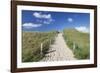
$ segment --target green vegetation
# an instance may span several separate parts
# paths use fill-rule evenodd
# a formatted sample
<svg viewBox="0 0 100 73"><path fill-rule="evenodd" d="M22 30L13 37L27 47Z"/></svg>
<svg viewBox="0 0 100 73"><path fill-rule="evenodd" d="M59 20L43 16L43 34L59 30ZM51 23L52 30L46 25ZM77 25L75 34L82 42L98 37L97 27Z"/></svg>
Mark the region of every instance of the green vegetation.
<svg viewBox="0 0 100 73"><path fill-rule="evenodd" d="M74 29L66 29L63 31L64 35L63 35L67 45L72 49L74 54L77 59L89 59L90 58L90 54L89 50L90 52L89 39L89 33L83 33L78 31ZM75 48L73 51L73 43L75 43Z"/></svg>
<svg viewBox="0 0 100 73"><path fill-rule="evenodd" d="M41 60L49 48L50 46L50 39L52 44L53 43L56 35L58 33L53 31L51 32L22 32L22 40L23 38L22 43L22 62L33 62L34 61L35 62ZM43 55L41 56L40 52L41 44L42 42L43 44Z"/></svg>

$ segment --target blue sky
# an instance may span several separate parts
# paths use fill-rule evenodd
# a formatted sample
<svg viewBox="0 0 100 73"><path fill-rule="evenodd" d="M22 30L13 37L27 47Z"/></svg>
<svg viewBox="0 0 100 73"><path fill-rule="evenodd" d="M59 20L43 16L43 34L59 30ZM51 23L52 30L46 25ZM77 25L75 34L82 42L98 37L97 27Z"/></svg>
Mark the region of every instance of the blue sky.
<svg viewBox="0 0 100 73"><path fill-rule="evenodd" d="M89 32L90 22L90 14L88 13L78 13L72 12L74 13L70 12L56 12L44 11L40 11L26 10L22 10L22 30L25 31L42 31L40 32L45 31L59 30L60 31L64 29L70 28L74 28L80 31Z"/></svg>

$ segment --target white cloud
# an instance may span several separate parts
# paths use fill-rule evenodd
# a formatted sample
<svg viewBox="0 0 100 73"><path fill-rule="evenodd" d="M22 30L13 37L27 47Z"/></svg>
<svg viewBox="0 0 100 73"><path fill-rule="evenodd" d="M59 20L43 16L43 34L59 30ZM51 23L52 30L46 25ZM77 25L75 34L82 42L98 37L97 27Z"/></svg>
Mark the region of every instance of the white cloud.
<svg viewBox="0 0 100 73"><path fill-rule="evenodd" d="M83 26L78 26L80 27L75 27L75 29L81 32L88 33L89 31L89 29L87 27Z"/></svg>
<svg viewBox="0 0 100 73"><path fill-rule="evenodd" d="M42 24L38 24L30 23L24 23L22 26L26 28L34 28L42 26Z"/></svg>
<svg viewBox="0 0 100 73"><path fill-rule="evenodd" d="M55 21L56 20L52 19L52 17L50 13L48 14L44 14L41 12L34 12L33 15L34 17L39 18L41 19L37 19L37 22L44 24L50 24L50 23Z"/></svg>
<svg viewBox="0 0 100 73"><path fill-rule="evenodd" d="M45 21L42 23L46 24L50 24L50 22L49 21Z"/></svg>
<svg viewBox="0 0 100 73"><path fill-rule="evenodd" d="M51 14L41 14L41 12L34 12L33 15L34 16L37 18L40 18L51 19Z"/></svg>
<svg viewBox="0 0 100 73"><path fill-rule="evenodd" d="M51 22L55 21L55 20L51 18L51 19L48 20Z"/></svg>
<svg viewBox="0 0 100 73"><path fill-rule="evenodd" d="M71 18L66 19L70 22L73 22L73 19Z"/></svg>

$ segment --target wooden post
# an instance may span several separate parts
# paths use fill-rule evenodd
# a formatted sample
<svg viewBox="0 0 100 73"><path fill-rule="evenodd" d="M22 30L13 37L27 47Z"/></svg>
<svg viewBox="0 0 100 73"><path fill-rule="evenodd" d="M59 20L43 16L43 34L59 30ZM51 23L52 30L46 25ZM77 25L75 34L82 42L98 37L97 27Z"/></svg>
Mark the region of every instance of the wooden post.
<svg viewBox="0 0 100 73"><path fill-rule="evenodd" d="M73 42L73 52L75 49L75 42Z"/></svg>
<svg viewBox="0 0 100 73"><path fill-rule="evenodd" d="M43 52L43 43L41 43L41 47L40 51L41 57L43 55L42 50Z"/></svg>

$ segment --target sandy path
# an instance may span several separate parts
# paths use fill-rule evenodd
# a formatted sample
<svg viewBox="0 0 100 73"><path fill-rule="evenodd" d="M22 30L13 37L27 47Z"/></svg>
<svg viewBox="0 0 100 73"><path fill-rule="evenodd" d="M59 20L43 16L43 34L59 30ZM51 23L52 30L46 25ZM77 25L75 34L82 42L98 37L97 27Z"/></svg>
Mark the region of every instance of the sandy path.
<svg viewBox="0 0 100 73"><path fill-rule="evenodd" d="M58 61L71 60L75 60L73 53L68 47L66 44L62 35L62 33L59 33L55 40L54 44L52 45L51 46L47 54L46 55L41 61Z"/></svg>

